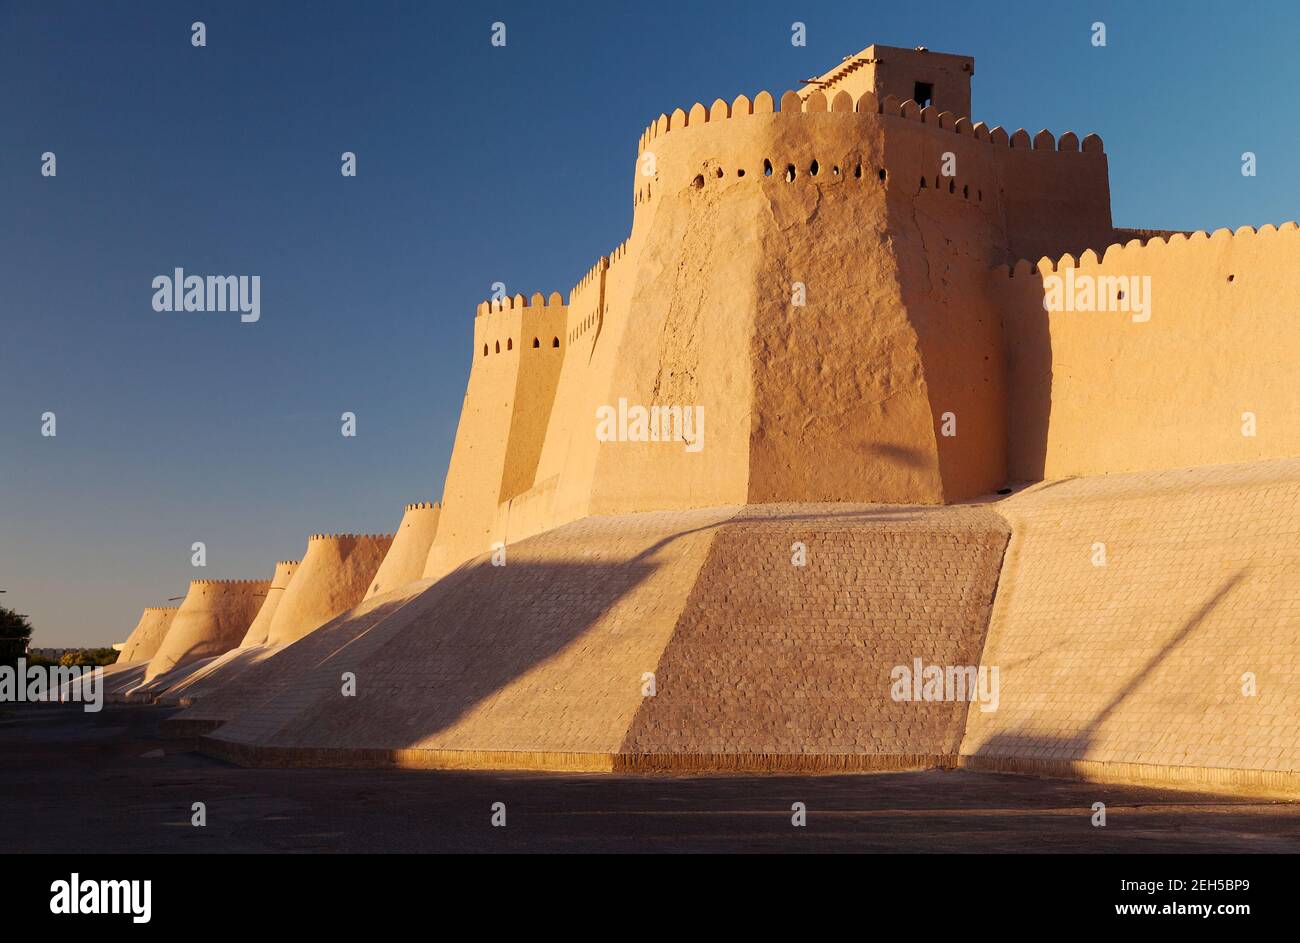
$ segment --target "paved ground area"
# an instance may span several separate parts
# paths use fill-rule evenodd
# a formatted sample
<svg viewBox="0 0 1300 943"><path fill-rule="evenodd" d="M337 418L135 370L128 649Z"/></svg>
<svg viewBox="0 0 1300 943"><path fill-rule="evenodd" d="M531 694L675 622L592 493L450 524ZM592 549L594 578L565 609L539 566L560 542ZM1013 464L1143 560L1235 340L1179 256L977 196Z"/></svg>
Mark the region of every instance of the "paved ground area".
<svg viewBox="0 0 1300 943"><path fill-rule="evenodd" d="M587 851L1052 852L1300 852L1300 805L957 771L811 777L699 776L645 777L404 771L248 770L205 757L159 737L159 722L173 711L153 707L108 705L100 714L86 714L76 705L6 705L0 716L0 852L266 852ZM808 807L807 827L792 827L790 805L798 800ZM1107 828L1091 827L1091 804L1107 803ZM206 803L208 825L197 829L189 823L195 801ZM506 803L507 828L491 827L491 805Z"/></svg>

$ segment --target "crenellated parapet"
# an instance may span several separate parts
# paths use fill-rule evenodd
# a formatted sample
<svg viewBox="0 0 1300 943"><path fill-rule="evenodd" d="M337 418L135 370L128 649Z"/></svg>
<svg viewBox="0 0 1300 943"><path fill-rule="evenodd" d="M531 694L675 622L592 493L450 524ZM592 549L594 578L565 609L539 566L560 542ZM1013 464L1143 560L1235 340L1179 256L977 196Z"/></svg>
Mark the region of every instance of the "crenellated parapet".
<svg viewBox="0 0 1300 943"><path fill-rule="evenodd" d="M749 188L783 182L824 186L872 182L886 185L896 196L940 187L961 195L1003 229L1010 257L1036 252L1075 251L1100 244L1111 235L1108 170L1103 141L1098 135L1010 130L949 111L867 91L854 96L843 90L828 96L817 89L804 97L790 90L777 99L769 92L682 109L661 116L642 133L633 182L634 228L645 225L665 194L722 187L731 197L744 198Z"/></svg>
<svg viewBox="0 0 1300 943"><path fill-rule="evenodd" d="M368 534L346 533L336 533L326 534L322 533L320 534L313 534L308 537L308 542L323 541L366 540L374 540L391 539L393 534Z"/></svg>
<svg viewBox="0 0 1300 943"><path fill-rule="evenodd" d="M441 504L433 502L418 502L405 505L403 516L390 546L366 591L364 599L385 594L421 578L430 548L436 535L441 515Z"/></svg>
<svg viewBox="0 0 1300 943"><path fill-rule="evenodd" d="M598 283L603 272L609 267L609 256L601 256L578 281L571 290L569 305L575 305L575 298L583 294L590 288Z"/></svg>
<svg viewBox="0 0 1300 943"><path fill-rule="evenodd" d="M394 541L394 534L318 534L309 535L305 557L276 603L263 632L262 628L246 637L245 644L287 644L311 632L343 611L359 603Z"/></svg>
<svg viewBox="0 0 1300 943"><path fill-rule="evenodd" d="M191 586L214 586L240 588L241 587L250 587L260 585L268 585L269 581L250 579L194 579L189 581Z"/></svg>
<svg viewBox="0 0 1300 943"><path fill-rule="evenodd" d="M136 625L122 646L117 664L143 664L151 659L161 645L180 607L146 607Z"/></svg>
<svg viewBox="0 0 1300 943"><path fill-rule="evenodd" d="M1090 249L1077 255L1065 253L1056 258L1043 256L1036 262L1024 259L1018 260L1012 265L998 265L993 271L1007 278L1019 278L1056 273L1066 269L1087 268L1115 264L1133 264L1135 274L1140 272L1143 253L1158 252L1164 249L1194 248L1201 243L1234 243L1238 245L1252 237L1293 236L1300 235L1300 223L1288 221L1278 225L1266 224L1259 227L1243 226L1236 229L1221 228L1211 231L1199 230L1186 233L1174 232L1168 236L1154 235L1144 239L1136 238L1106 246L1101 255Z"/></svg>
<svg viewBox="0 0 1300 943"><path fill-rule="evenodd" d="M546 296L539 292L527 296L521 293L496 299L481 302L476 308L476 317L481 317L496 312L502 312L527 308L543 308L549 306L563 306L565 302L559 292L554 291Z"/></svg>
<svg viewBox="0 0 1300 943"><path fill-rule="evenodd" d="M197 661L223 654L238 644L254 619L272 585L271 580L237 579L196 579L190 581L186 596L172 617L170 625L148 664L144 674L146 684L163 675Z"/></svg>
<svg viewBox="0 0 1300 943"><path fill-rule="evenodd" d="M1293 330L1289 299L1300 296L1300 226L1290 223L1134 238L1103 247L996 266L990 274L988 292L1002 320L1010 408L1010 462L1012 477L1026 480L1275 459L1300 454L1300 430L1291 419L1300 407L1292 374L1300 349Z"/></svg>
<svg viewBox="0 0 1300 943"><path fill-rule="evenodd" d="M474 333L474 366L489 357L502 354L515 356L525 346L555 351L558 355L568 308L559 292L552 292L546 296L535 292L531 297L519 294L481 303L477 306Z"/></svg>
<svg viewBox="0 0 1300 943"><path fill-rule="evenodd" d="M874 92L868 91L854 99L848 92L840 91L829 100L821 91L815 91L804 99L792 90L782 94L778 107L773 94L762 90L752 100L742 93L730 105L718 98L709 109L698 102L687 111L677 108L670 115L662 114L646 128L638 142L638 155L651 149L655 141L673 131L754 115L779 115L791 118L802 115L830 113L850 117L898 117L986 142L995 147L1064 152L1078 151L1100 153L1104 151L1102 139L1095 133L1086 135L1081 141L1073 131L1067 131L1058 138L1045 129L1032 136L1022 128L1010 133L1000 126L989 127L984 121L975 122L969 117L918 105L916 101L887 96L879 100Z"/></svg>

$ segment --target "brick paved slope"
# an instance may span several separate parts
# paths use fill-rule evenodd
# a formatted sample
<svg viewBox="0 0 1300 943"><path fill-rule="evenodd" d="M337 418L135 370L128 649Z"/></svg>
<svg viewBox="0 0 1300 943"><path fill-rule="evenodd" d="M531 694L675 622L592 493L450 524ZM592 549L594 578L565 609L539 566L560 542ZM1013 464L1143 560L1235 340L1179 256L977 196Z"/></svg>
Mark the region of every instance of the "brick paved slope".
<svg viewBox="0 0 1300 943"><path fill-rule="evenodd" d="M977 765L1122 779L1188 780L1210 784L1280 785L1300 771L1300 459L1068 480L1037 485L997 505L1013 526L984 657L986 663L1000 665L1001 705L995 714L971 710L962 750ZM1253 673L1257 694L1244 694L1245 675ZM1105 564L1094 565L1099 545L1104 544Z"/></svg>
<svg viewBox="0 0 1300 943"><path fill-rule="evenodd" d="M976 664L1007 529L996 514L983 509L830 505L670 512L588 518L510 546L504 567L484 556L434 584L411 590L404 605L360 633L343 618L268 659L279 676L241 708L227 695L217 705L202 701L194 711L228 721L206 740L210 749L244 762L318 765L487 766L604 769L665 765L686 768L744 765L754 756L759 766L819 768L824 753L856 758L856 767L923 764L935 754L954 755L960 735L961 704L901 704L890 700L890 668L919 656L926 664ZM798 539L808 547L808 565L792 565L790 545ZM357 677L357 696L343 696L344 671ZM647 697L647 673L655 674L655 694Z"/></svg>
<svg viewBox="0 0 1300 943"><path fill-rule="evenodd" d="M657 672L657 697L645 699L622 748L625 753L724 755L866 755L929 758L957 753L965 714L964 703L893 700L890 669L900 665L977 665L1009 528L995 512L980 508L914 508L778 505L751 508L727 524L716 538ZM806 546L806 565L792 566L792 546Z"/></svg>

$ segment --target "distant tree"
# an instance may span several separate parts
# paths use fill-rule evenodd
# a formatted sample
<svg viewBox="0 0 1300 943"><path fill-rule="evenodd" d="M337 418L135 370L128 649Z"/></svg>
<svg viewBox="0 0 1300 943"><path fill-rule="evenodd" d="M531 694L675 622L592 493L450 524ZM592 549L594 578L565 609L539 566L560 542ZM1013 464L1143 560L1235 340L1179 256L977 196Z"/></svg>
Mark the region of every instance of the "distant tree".
<svg viewBox="0 0 1300 943"><path fill-rule="evenodd" d="M16 665L17 659L24 654L32 634L33 628L28 617L6 607L0 606L0 664Z"/></svg>
<svg viewBox="0 0 1300 943"><path fill-rule="evenodd" d="M59 665L66 667L103 667L113 664L117 659L119 653L109 646L108 648L81 649L66 652L59 658Z"/></svg>
<svg viewBox="0 0 1300 943"><path fill-rule="evenodd" d="M84 654L87 658L89 664L104 667L114 664L117 660L120 653L111 647L97 648L85 650Z"/></svg>

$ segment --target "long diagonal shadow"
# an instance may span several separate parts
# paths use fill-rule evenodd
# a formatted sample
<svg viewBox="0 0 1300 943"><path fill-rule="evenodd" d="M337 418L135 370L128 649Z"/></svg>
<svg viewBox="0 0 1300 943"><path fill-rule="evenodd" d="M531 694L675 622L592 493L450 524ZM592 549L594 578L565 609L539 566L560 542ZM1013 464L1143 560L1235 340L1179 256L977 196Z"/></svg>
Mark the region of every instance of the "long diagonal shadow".
<svg viewBox="0 0 1300 943"><path fill-rule="evenodd" d="M1087 725L1090 735L1099 729L1142 684L1146 676L1156 669L1174 650L1191 636L1207 617L1243 580L1249 568L1243 568L1227 580L1165 645L1147 661L1140 671L1131 678L1129 682Z"/></svg>
<svg viewBox="0 0 1300 943"><path fill-rule="evenodd" d="M1058 749L1064 746L1069 748L1076 758L1083 756L1096 739L1099 730L1150 677L1153 672L1181 645L1189 639L1203 624L1207 618L1246 577L1250 567L1245 567L1229 577L1164 645L1137 671L1111 700L1085 723L1079 735L1067 738L1053 738L1018 730L998 733L980 745L973 755L979 757L1042 755L1039 748L1046 748L1046 756L1055 757Z"/></svg>

